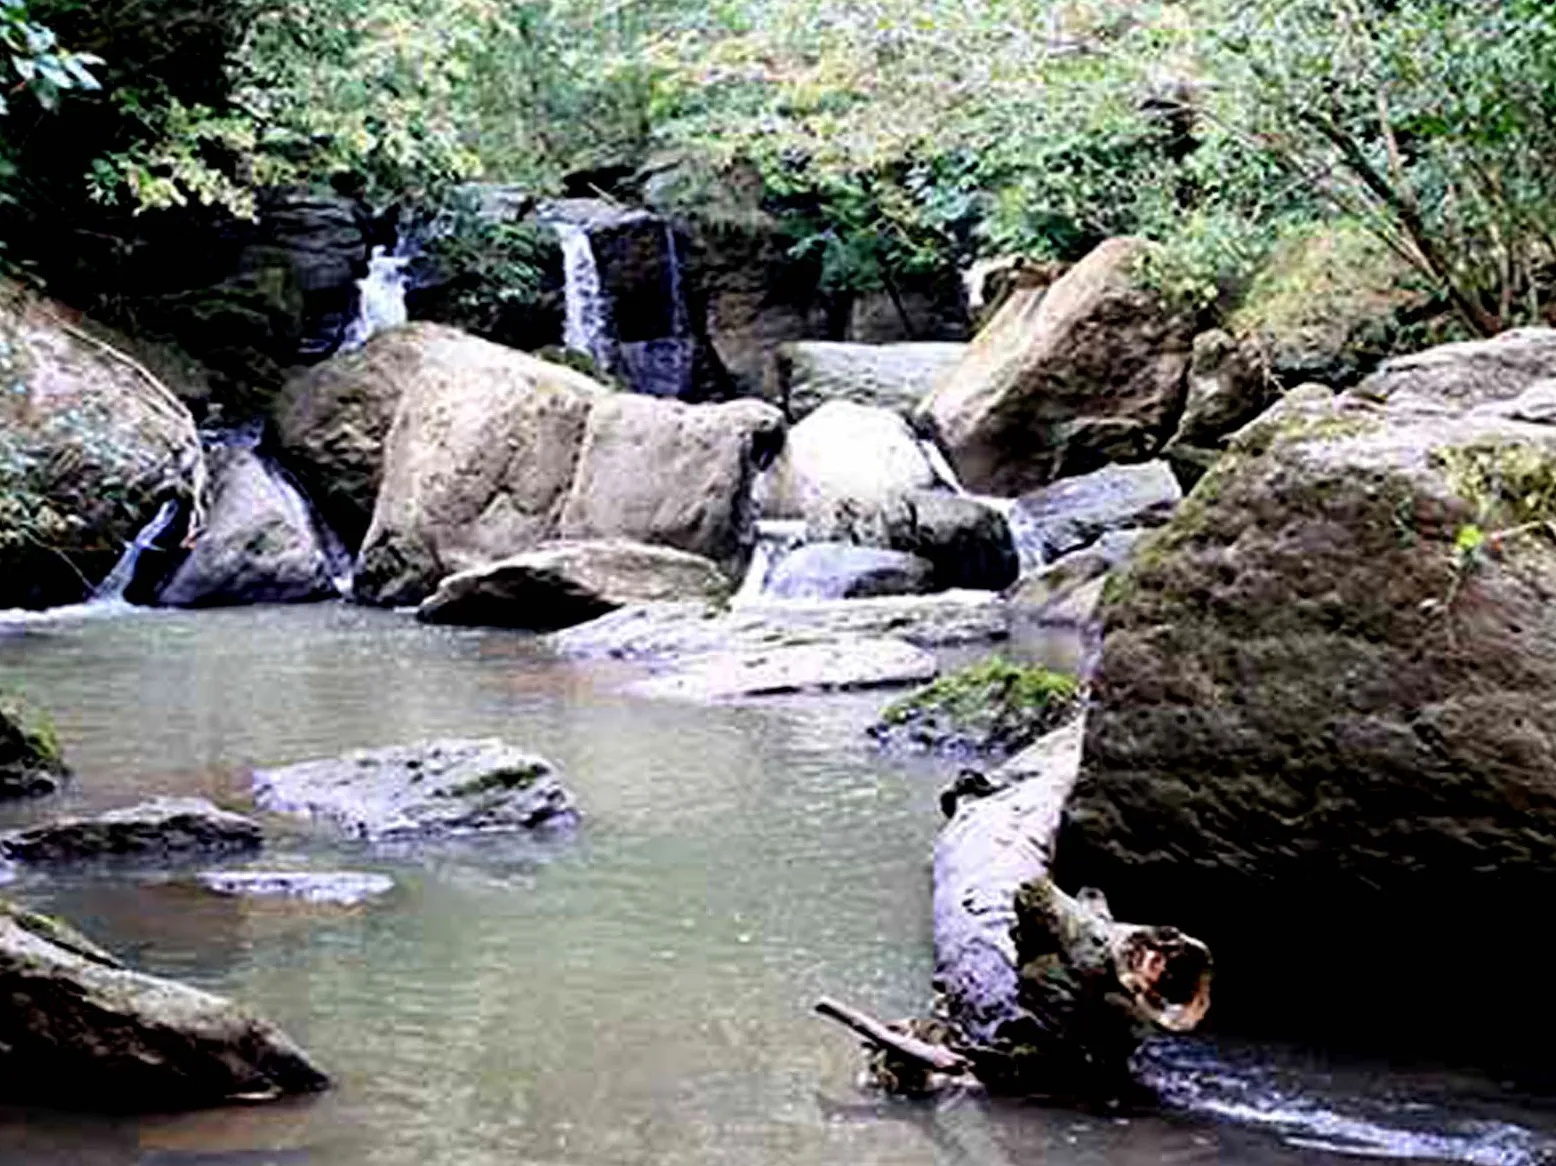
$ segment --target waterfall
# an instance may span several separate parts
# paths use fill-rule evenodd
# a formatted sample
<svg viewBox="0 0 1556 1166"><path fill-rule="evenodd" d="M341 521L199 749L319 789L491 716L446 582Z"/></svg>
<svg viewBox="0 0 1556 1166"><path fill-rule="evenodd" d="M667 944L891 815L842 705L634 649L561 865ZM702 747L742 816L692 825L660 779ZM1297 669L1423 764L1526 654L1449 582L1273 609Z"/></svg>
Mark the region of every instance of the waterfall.
<svg viewBox="0 0 1556 1166"><path fill-rule="evenodd" d="M919 440L919 447L937 480L957 494L969 497L969 493L961 483L955 471L942 451L935 442L927 440Z"/></svg>
<svg viewBox="0 0 1556 1166"><path fill-rule="evenodd" d="M93 593L90 602L96 604L118 604L123 602L125 592L134 579L140 555L154 543L173 521L179 508L176 500L170 499L165 501L155 516L132 540L113 569Z"/></svg>
<svg viewBox="0 0 1556 1166"><path fill-rule="evenodd" d="M406 324L408 317L406 303L407 267L411 259L378 245L373 250L366 276L357 282L359 302L357 314L348 326L340 346L340 351L350 351L361 348L374 334Z"/></svg>
<svg viewBox="0 0 1556 1166"><path fill-rule="evenodd" d="M747 604L760 599L773 568L781 558L805 542L807 526L803 520L759 520L756 525L757 537L750 564L732 603L736 605Z"/></svg>
<svg viewBox="0 0 1556 1166"><path fill-rule="evenodd" d="M558 220L551 223L558 236L564 256L565 299L564 345L569 349L589 356L603 374L614 371L610 321L597 262L587 228L576 224Z"/></svg>

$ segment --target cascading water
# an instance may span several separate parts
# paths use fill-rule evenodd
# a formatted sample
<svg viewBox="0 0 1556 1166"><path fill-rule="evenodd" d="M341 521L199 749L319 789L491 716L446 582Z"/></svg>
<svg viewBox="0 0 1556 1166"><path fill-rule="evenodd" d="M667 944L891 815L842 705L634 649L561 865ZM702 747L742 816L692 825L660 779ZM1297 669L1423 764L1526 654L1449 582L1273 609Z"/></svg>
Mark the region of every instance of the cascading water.
<svg viewBox="0 0 1556 1166"><path fill-rule="evenodd" d="M350 351L361 348L375 334L405 324L408 319L406 292L408 280L406 269L411 259L379 245L373 249L366 276L357 282L359 301L357 315L348 326L340 346L341 351Z"/></svg>
<svg viewBox="0 0 1556 1166"><path fill-rule="evenodd" d="M773 568L781 558L805 542L807 526L803 520L759 520L756 525L757 539L749 567L732 602L737 605L753 602L761 598Z"/></svg>
<svg viewBox="0 0 1556 1166"><path fill-rule="evenodd" d="M564 344L569 349L589 356L603 373L614 372L615 365L608 308L593 247L586 228L574 223L555 221L552 226L558 237L564 257L565 301Z"/></svg>
<svg viewBox="0 0 1556 1166"><path fill-rule="evenodd" d="M151 547L173 521L179 510L177 500L166 500L151 521L136 535L110 573L94 591L90 601L93 604L122 604L125 592L133 581L140 558L144 551Z"/></svg>

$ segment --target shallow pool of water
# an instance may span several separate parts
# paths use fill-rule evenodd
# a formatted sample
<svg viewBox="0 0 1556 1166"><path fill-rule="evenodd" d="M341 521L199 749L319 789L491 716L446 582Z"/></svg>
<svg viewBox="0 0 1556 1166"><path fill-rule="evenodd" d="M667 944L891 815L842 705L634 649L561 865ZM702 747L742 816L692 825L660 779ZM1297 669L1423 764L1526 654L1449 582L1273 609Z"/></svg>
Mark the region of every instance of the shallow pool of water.
<svg viewBox="0 0 1556 1166"><path fill-rule="evenodd" d="M1338 1071L1288 1054L1194 1042L1166 1048L1157 1071L1177 1086L1173 1113L1124 1120L967 1098L934 1105L883 1102L857 1091L854 1042L808 1013L816 996L834 993L888 1017L922 1009L930 969L928 863L944 766L877 754L861 731L884 698L846 695L712 709L619 697L620 668L555 661L524 635L420 627L403 615L329 605L35 620L0 629L0 679L51 710L79 778L63 797L3 809L4 821L109 807L159 793L195 793L247 809L249 768L436 736L500 735L552 758L577 794L586 822L576 838L385 851L332 845L284 824L265 859L248 865L361 869L392 875L394 892L351 910L228 898L200 890L185 871L143 870L26 877L8 890L31 905L60 913L138 965L236 997L284 1026L336 1077L331 1093L282 1105L130 1119L0 1110L0 1164L537 1166L1006 1163L1315 1162L1346 1154L1508 1164L1539 1161L1556 1125L1542 1105L1508 1100L1487 1083L1364 1065Z"/></svg>

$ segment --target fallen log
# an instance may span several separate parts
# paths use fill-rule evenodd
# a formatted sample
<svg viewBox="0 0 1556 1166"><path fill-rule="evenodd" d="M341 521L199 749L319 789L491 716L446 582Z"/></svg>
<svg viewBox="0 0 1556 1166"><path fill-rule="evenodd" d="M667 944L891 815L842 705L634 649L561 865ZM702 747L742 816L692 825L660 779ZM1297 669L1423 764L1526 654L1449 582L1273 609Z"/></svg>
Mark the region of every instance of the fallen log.
<svg viewBox="0 0 1556 1166"><path fill-rule="evenodd" d="M919 1037L907 1030L915 1021L898 1027L889 1024L833 999L824 996L814 1007L817 1014L837 1021L863 1038L877 1053L871 1067L872 1075L891 1092L919 1095L935 1091L948 1078L965 1077L972 1068L971 1061L946 1046Z"/></svg>
<svg viewBox="0 0 1556 1166"><path fill-rule="evenodd" d="M1211 957L1204 945L1172 928L1142 926L1115 921L1101 892L1086 890L1070 897L1050 881L1049 870L1061 815L1079 767L1085 725L1079 719L1045 737L991 776L988 796L978 797L976 783L962 782L962 795L951 800L952 816L936 842L934 896L937 1012L949 1027L948 1045L990 1090L1106 1104L1132 1099L1137 1093L1130 1058L1151 1031L1188 1031L1198 1024L1210 1006Z"/></svg>

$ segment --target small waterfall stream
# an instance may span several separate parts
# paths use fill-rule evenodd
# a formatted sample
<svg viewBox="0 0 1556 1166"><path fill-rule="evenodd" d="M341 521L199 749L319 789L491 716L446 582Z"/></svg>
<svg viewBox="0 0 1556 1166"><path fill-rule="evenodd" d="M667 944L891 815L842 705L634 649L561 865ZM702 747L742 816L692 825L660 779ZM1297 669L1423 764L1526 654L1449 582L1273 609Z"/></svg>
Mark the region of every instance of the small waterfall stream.
<svg viewBox="0 0 1556 1166"><path fill-rule="evenodd" d="M587 229L577 224L558 220L552 223L561 245L564 259L565 301L564 345L569 349L589 356L602 372L609 373L615 370L611 339L612 329L597 262Z"/></svg>
<svg viewBox="0 0 1556 1166"><path fill-rule="evenodd" d="M125 592L133 581L139 561L144 551L151 547L171 524L178 513L179 505L173 498L163 503L151 521L147 523L128 545L115 566L94 591L90 599L91 604L119 604L124 602Z"/></svg>
<svg viewBox="0 0 1556 1166"><path fill-rule="evenodd" d="M359 301L357 315L348 326L340 346L340 351L352 351L360 348L377 333L406 324L408 317L406 302L408 256L400 255L398 247L393 251L378 245L373 250L366 276L357 282Z"/></svg>

